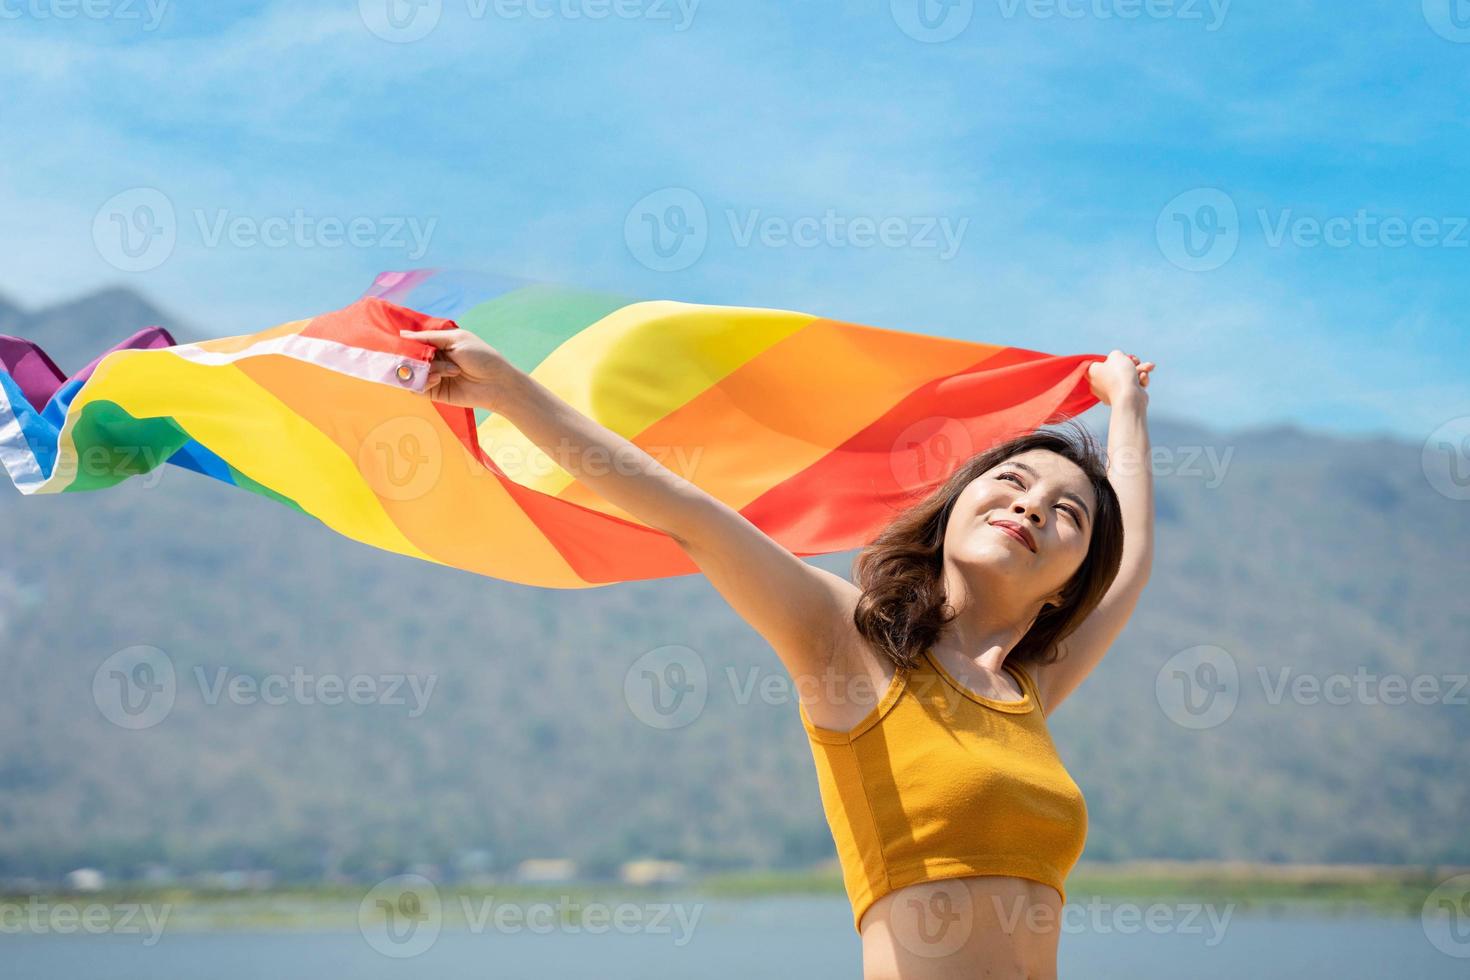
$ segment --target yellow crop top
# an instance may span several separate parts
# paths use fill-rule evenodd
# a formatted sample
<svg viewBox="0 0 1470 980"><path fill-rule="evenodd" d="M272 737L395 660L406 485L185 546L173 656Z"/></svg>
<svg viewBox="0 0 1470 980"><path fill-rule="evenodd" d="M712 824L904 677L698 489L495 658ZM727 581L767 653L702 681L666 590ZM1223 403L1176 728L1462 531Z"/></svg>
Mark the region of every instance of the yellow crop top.
<svg viewBox="0 0 1470 980"><path fill-rule="evenodd" d="M1025 694L1021 701L995 701L968 690L926 651L913 668L899 667L878 705L849 733L816 727L801 704L798 709L812 748L823 806L835 843L857 929L868 906L890 891L920 882L974 875L998 875L1024 878L1050 885L1065 899L1064 880L1080 856L1086 837L1087 813L1081 791L1066 770L1051 739L1032 677L1022 667L1005 664Z"/></svg>

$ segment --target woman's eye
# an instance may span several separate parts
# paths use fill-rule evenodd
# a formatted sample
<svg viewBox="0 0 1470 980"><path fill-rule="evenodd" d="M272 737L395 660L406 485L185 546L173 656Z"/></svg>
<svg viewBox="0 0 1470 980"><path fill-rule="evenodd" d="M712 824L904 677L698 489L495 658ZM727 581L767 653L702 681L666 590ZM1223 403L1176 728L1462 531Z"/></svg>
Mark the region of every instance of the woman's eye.
<svg viewBox="0 0 1470 980"><path fill-rule="evenodd" d="M1003 473L998 476L997 479L1004 479L1009 478L1015 481L1016 485L1021 485L1021 480L1014 473Z"/></svg>

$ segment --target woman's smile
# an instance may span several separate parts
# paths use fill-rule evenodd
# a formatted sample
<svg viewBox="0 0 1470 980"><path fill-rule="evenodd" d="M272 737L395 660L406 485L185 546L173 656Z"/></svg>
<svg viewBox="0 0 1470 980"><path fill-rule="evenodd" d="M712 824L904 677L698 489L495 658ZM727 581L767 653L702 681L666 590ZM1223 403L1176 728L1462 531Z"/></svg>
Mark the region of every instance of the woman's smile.
<svg viewBox="0 0 1470 980"><path fill-rule="evenodd" d="M1024 526L1008 520L990 521L990 526L1005 535L1015 540L1035 554L1037 550L1032 534Z"/></svg>

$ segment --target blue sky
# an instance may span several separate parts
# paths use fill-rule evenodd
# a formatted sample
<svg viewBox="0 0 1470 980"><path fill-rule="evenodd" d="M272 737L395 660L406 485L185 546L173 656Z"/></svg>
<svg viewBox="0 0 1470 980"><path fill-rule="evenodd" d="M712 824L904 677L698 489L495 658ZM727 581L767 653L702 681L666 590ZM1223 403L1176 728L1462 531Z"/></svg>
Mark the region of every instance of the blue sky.
<svg viewBox="0 0 1470 980"><path fill-rule="evenodd" d="M1470 166L1470 4L1460 0L1364 0L1353 4L1250 0L786 0L327 0L315 3L171 3L166 0L0 0L0 210L6 258L0 293L32 306L122 281L213 334L244 333L349 302L378 270L449 264L590 285L642 296L792 308L854 321L1067 353L1127 349L1157 362L1154 411L1226 428L1287 422L1348 434L1388 432L1419 443L1445 421L1470 415Z"/></svg>

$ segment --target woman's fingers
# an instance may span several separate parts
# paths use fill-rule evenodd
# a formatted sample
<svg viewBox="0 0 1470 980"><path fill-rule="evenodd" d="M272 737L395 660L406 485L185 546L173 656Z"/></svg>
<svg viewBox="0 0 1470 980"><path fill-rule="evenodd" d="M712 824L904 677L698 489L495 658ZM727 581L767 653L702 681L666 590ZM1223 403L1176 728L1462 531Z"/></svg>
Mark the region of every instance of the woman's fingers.
<svg viewBox="0 0 1470 980"><path fill-rule="evenodd" d="M448 358L436 353L435 357L429 362L428 383L432 385L445 378L459 377L462 373L460 367Z"/></svg>
<svg viewBox="0 0 1470 980"><path fill-rule="evenodd" d="M405 329L399 329L400 336L425 342L442 349L450 342L464 335L462 330L437 330L417 331Z"/></svg>

